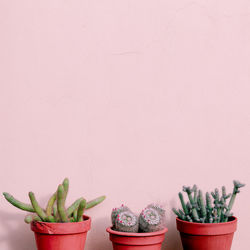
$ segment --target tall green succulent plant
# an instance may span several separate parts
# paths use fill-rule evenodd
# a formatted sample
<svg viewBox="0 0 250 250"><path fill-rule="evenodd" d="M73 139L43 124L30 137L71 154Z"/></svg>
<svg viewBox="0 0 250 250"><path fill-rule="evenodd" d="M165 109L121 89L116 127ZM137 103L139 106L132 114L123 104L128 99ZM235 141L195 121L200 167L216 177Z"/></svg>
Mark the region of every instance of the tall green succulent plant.
<svg viewBox="0 0 250 250"><path fill-rule="evenodd" d="M234 181L234 186L232 194L227 194L225 186L222 187L221 192L221 196L219 191L220 190L216 188L211 194L206 192L205 200L201 190L197 190L197 186L195 184L192 188L184 186L183 191L187 194L189 201L185 202L183 195L180 191L179 198L181 203L182 209L178 209L172 208L173 212L181 219L186 221L200 223L216 223L227 222L230 216L232 216L231 210L235 201L236 195L240 192L240 188L246 186L238 181ZM228 204L227 199L231 198ZM212 201L211 197L212 195L213 201Z"/></svg>
<svg viewBox="0 0 250 250"><path fill-rule="evenodd" d="M39 221L59 223L73 222L77 222L82 221L84 211L93 207L99 204L107 197L101 196L95 199L88 202L83 198L78 199L70 206L66 210L65 203L66 199L69 188L69 179L65 178L62 184L59 185L57 190L50 198L47 204L46 209L43 209L39 204L33 192L29 192L29 196L31 204L27 204L22 202L18 200L8 193L4 192L3 194L6 200L14 206L22 210L27 211L32 213L25 216L24 222L29 223L33 221Z"/></svg>

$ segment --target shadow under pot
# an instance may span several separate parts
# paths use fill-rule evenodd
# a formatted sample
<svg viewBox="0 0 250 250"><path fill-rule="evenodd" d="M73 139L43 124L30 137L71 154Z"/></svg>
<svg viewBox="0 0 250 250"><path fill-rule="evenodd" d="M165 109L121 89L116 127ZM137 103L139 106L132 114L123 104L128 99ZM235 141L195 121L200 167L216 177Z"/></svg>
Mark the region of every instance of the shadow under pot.
<svg viewBox="0 0 250 250"><path fill-rule="evenodd" d="M31 230L34 231L36 241L37 249L40 250L67 250L71 249L78 250L82 250L84 249L87 233L91 227L91 218L84 215L83 217L83 221L79 222L59 223L37 222L31 222Z"/></svg>
<svg viewBox="0 0 250 250"><path fill-rule="evenodd" d="M228 222L222 223L196 223L184 221L176 217L176 222L177 228L180 233L182 244L184 250L230 250L231 248L233 237L235 232L237 228L237 217L230 217Z"/></svg>
<svg viewBox="0 0 250 250"><path fill-rule="evenodd" d="M165 233L169 230L166 227L162 230L154 232L144 233L135 233L123 232L115 231L110 227L105 230L109 233L109 235L110 239L113 245L113 249L116 250L161 250L161 247L165 237Z"/></svg>

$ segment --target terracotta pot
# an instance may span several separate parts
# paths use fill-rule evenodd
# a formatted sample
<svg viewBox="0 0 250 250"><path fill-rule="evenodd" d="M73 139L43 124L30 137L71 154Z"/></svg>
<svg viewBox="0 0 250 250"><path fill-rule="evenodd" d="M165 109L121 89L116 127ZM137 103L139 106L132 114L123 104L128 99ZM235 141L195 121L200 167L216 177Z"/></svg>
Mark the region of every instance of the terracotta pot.
<svg viewBox="0 0 250 250"><path fill-rule="evenodd" d="M184 221L178 218L176 220L177 228L180 233L183 247L184 250L230 250L233 238L234 233L237 227L237 217L230 217L228 222L222 223L195 223Z"/></svg>
<svg viewBox="0 0 250 250"><path fill-rule="evenodd" d="M31 224L31 229L35 234L37 249L40 250L82 250L84 249L87 233L91 226L91 218L87 216L84 216L84 220L82 222L62 223L33 222Z"/></svg>
<svg viewBox="0 0 250 250"><path fill-rule="evenodd" d="M110 227L105 230L110 233L110 240L112 241L113 247L114 250L160 250L165 237L165 233L169 230L166 228L160 231L147 233L134 233L120 232L114 230Z"/></svg>

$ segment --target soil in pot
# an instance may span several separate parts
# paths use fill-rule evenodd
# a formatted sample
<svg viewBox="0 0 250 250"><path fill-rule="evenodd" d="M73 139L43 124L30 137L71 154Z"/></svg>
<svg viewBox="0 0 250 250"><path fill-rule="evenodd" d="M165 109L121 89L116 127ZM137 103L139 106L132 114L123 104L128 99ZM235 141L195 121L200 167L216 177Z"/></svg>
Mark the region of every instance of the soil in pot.
<svg viewBox="0 0 250 250"><path fill-rule="evenodd" d="M35 234L37 249L40 250L82 250L84 249L87 233L90 229L91 225L91 218L84 215L84 219L82 222L62 223L33 222L31 224L31 229Z"/></svg>
<svg viewBox="0 0 250 250"><path fill-rule="evenodd" d="M110 236L110 240L112 241L113 247L114 250L161 250L161 247L165 237L165 233L169 230L166 228L160 231L147 233L131 233L115 231L110 227L106 229Z"/></svg>
<svg viewBox="0 0 250 250"><path fill-rule="evenodd" d="M178 218L176 220L177 228L180 233L182 244L184 250L230 250L231 248L234 233L237 228L237 217L230 217L228 222L222 223L195 223L184 221Z"/></svg>

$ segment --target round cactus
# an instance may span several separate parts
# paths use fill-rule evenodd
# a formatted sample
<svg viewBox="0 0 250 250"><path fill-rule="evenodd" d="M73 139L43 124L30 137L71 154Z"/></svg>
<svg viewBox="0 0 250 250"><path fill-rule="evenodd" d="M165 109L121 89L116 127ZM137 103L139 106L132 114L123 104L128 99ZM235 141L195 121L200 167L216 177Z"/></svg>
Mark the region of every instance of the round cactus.
<svg viewBox="0 0 250 250"><path fill-rule="evenodd" d="M118 214L115 221L115 230L122 232L130 232L137 233L139 228L138 219L138 217L130 211L123 211Z"/></svg>
<svg viewBox="0 0 250 250"><path fill-rule="evenodd" d="M156 209L149 207L148 207L143 210L142 211L139 217L139 221L140 229L142 232L152 232L162 230L164 227L164 223L163 218Z"/></svg>
<svg viewBox="0 0 250 250"><path fill-rule="evenodd" d="M154 203L150 204L146 207L148 208L152 208L156 210L162 217L165 217L165 210L164 209L161 205Z"/></svg>
<svg viewBox="0 0 250 250"><path fill-rule="evenodd" d="M126 211L130 211L130 209L126 206L123 204L118 208L113 208L112 210L111 217L112 225L115 226L116 219L119 213Z"/></svg>

